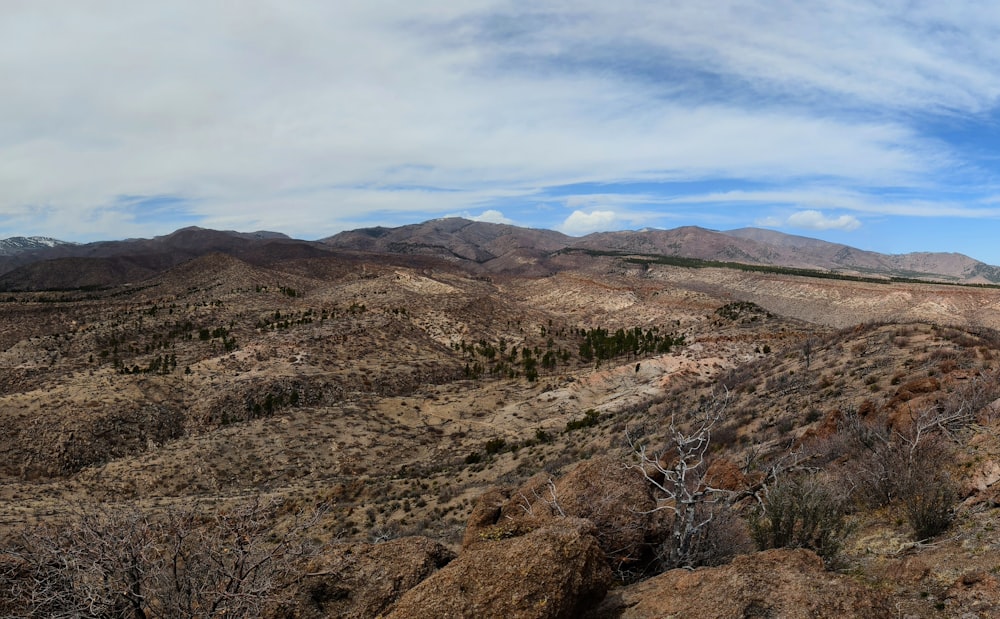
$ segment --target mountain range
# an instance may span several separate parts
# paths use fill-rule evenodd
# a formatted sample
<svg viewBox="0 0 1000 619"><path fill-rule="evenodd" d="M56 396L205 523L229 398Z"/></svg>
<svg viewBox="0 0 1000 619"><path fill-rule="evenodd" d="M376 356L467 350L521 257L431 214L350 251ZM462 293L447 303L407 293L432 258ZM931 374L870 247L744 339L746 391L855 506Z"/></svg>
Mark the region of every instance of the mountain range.
<svg viewBox="0 0 1000 619"><path fill-rule="evenodd" d="M0 241L0 289L19 290L100 287L139 282L199 256L218 252L255 264L271 264L286 259L339 254L375 254L442 259L484 274L505 273L542 276L561 271L579 255L603 254L681 258L720 263L812 270L848 275L910 278L969 284L1000 283L1000 268L957 253L915 253L888 255L820 240L752 227L721 232L695 227L593 233L583 237L571 237L558 232L452 218L446 218L393 228L377 227L347 231L316 241L295 240L281 233L220 231L191 227L150 239L134 239L77 244L44 237L14 237Z"/></svg>
<svg viewBox="0 0 1000 619"><path fill-rule="evenodd" d="M368 228L345 232L321 240L325 245L343 250L430 255L476 263L488 271L527 270L529 265L553 267L553 257L568 250L582 250L637 255L681 257L699 260L826 271L855 275L919 278L967 283L1000 283L1000 268L980 262L962 254L926 252L892 255L862 250L845 245L763 229L746 228L722 232L692 226L666 230L653 229L596 233L577 238L551 231L449 218L394 228Z"/></svg>

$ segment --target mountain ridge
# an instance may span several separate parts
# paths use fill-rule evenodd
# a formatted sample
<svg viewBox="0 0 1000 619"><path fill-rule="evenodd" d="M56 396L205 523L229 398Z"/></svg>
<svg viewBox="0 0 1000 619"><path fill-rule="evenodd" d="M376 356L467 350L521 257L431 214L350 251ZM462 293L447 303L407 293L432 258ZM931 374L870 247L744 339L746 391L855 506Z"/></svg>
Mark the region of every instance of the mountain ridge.
<svg viewBox="0 0 1000 619"><path fill-rule="evenodd" d="M44 236L32 236L28 237L20 236L16 236L3 239L0 239L0 256L7 256L26 251L56 247L62 245L75 245L77 244Z"/></svg>
<svg viewBox="0 0 1000 619"><path fill-rule="evenodd" d="M433 254L443 258L469 261L488 271L503 271L515 264L523 271L530 266L552 268L551 253L569 249L667 256L755 265L819 270L855 275L918 278L960 283L1000 283L1000 268L958 253L918 252L903 254L883 254L840 244L758 228L719 231L693 226L670 229L646 229L631 231L599 232L580 237L571 237L555 231L470 221L460 218L447 218L392 228L362 228L319 239L320 243L342 250L404 254ZM477 238L489 238L489 243L477 243Z"/></svg>
<svg viewBox="0 0 1000 619"><path fill-rule="evenodd" d="M315 241L296 239L279 232L259 231L249 233L189 227L149 239L133 239L76 244L45 237L14 237L0 241L0 289L19 290L112 286L147 279L185 262L212 253L226 254L254 264L270 264L343 252L391 257L395 260L445 260L480 275L504 274L546 276L574 266L579 259L566 250L640 256L660 256L767 267L802 269L854 276L921 279L947 283L1000 284L1000 268L954 252L915 252L903 254L883 254L836 243L759 228L719 231L693 226L673 228L599 232L575 238L556 231L474 221L462 218L443 218L391 228L381 226L344 231Z"/></svg>

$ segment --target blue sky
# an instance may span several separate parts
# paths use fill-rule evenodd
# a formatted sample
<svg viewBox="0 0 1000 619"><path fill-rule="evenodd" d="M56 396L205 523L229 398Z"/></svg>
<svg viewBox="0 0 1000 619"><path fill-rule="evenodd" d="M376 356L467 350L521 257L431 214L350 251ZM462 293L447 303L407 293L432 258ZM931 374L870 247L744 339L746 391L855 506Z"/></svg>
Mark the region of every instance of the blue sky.
<svg viewBox="0 0 1000 619"><path fill-rule="evenodd" d="M369 225L394 226L453 215L580 234L594 231L690 225L719 229L759 226L884 252L955 251L1000 265L1000 79L1000 5L978 1L926 2L819 0L808 2L647 1L327 0L176 0L165 2L47 0L0 3L0 236L43 235L76 241L155 236L188 225L248 231L268 228L309 240Z"/></svg>

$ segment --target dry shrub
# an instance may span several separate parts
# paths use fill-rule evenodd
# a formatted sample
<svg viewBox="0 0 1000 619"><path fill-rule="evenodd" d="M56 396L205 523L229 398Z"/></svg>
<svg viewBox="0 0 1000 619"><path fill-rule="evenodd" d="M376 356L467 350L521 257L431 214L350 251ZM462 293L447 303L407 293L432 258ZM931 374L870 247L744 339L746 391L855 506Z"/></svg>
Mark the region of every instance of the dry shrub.
<svg viewBox="0 0 1000 619"><path fill-rule="evenodd" d="M918 413L909 426L902 430L893 430L883 425L869 425L854 417L846 419L841 429L843 444L847 446L850 457L844 468L845 479L855 490L855 496L867 506L875 508L893 504L900 506L917 539L924 539L938 535L948 528L954 516L953 508L957 500L957 487L947 470L953 460L954 445L949 441L949 426L967 423L963 415L955 415L935 409Z"/></svg>
<svg viewBox="0 0 1000 619"><path fill-rule="evenodd" d="M658 451L650 450L641 431L627 434L626 438L633 453L634 461L629 467L639 471L651 487L656 503L655 511L664 515L666 533L658 547L658 562L662 570L723 563L739 552L738 536L730 518L735 493L712 486L707 458L712 443L714 430L722 418L729 399L729 390L724 393L703 397L699 407L685 415L690 422L681 426L676 415L671 416L663 448Z"/></svg>
<svg viewBox="0 0 1000 619"><path fill-rule="evenodd" d="M813 550L828 563L835 560L840 550L844 536L849 532L851 526L847 518L847 502L830 484L812 476L784 479L768 489L757 506L750 512L749 523L751 536L760 550L775 548L804 548Z"/></svg>
<svg viewBox="0 0 1000 619"><path fill-rule="evenodd" d="M724 372L719 379L719 383L727 386L732 393L748 393L753 391L759 381L759 376L763 368L763 364L759 363L750 362L741 364Z"/></svg>
<svg viewBox="0 0 1000 619"><path fill-rule="evenodd" d="M10 598L0 601L0 607L17 608L16 616L137 618L221 616L236 617L259 617L277 601L277 593L296 573L297 563L317 550L307 539L306 531L317 522L319 511L305 518L294 518L291 526L275 527L276 504L257 499L205 517L194 506L170 511L162 519L155 519L132 504L86 511L72 509L65 522L24 531L18 545L0 552L17 559L18 571L1 575L0 589Z"/></svg>
<svg viewBox="0 0 1000 619"><path fill-rule="evenodd" d="M916 539L923 540L937 536L948 529L954 518L954 507L958 498L957 485L947 474L942 473L927 480L914 481L913 486L902 500L907 520L914 532Z"/></svg>
<svg viewBox="0 0 1000 619"><path fill-rule="evenodd" d="M983 371L960 383L941 403L940 415L950 421L945 429L951 432L959 431L976 421L988 421L994 413L989 405L1000 398L1000 375L995 371Z"/></svg>
<svg viewBox="0 0 1000 619"><path fill-rule="evenodd" d="M738 424L728 424L722 425L715 429L712 436L712 450L723 452L729 449L736 444L738 437Z"/></svg>

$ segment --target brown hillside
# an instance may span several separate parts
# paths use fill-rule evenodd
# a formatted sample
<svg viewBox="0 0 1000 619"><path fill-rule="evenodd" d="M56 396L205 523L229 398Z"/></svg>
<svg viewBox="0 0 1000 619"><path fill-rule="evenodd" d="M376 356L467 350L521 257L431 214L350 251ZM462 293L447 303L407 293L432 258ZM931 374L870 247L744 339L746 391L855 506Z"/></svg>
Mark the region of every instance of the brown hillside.
<svg viewBox="0 0 1000 619"><path fill-rule="evenodd" d="M1000 603L994 580L1000 449L996 436L1000 335L993 289L926 284L861 282L721 269L636 264L614 256L565 253L538 260L545 274L529 269L491 273L439 255L376 255L267 238L242 240L251 249L194 255L137 282L99 289L3 293L0 303L0 615L53 614L34 605L27 582L85 582L53 576L47 548L86 561L88 549L148 543L143 568L155 617L169 576L155 560L173 547L189 552L186 565L224 564L234 544L225 532L238 525L256 553L276 552L260 613L280 617L513 613L525 616L573 616L597 608L607 617L692 613L877 616L889 607L914 617L988 616ZM670 572L673 508L663 486L680 457L670 441L696 430L705 411L717 411L699 470L712 474L684 487L725 489L712 516L713 536L698 541L697 565ZM768 528L783 496L816 502L836 540L796 528L786 540ZM513 256L516 231L487 240Z"/></svg>

